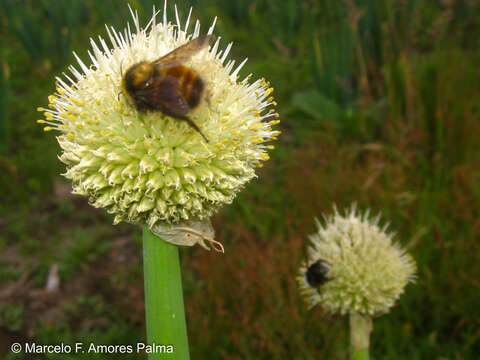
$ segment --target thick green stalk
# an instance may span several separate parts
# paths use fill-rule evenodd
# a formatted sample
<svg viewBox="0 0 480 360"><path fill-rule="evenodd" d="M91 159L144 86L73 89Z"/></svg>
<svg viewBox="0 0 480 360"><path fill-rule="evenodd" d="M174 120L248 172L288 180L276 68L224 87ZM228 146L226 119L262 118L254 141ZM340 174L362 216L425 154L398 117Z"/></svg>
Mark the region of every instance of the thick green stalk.
<svg viewBox="0 0 480 360"><path fill-rule="evenodd" d="M180 264L179 263L178 247L164 241L156 236L145 226L143 230L143 250L144 272L147 338L148 345L173 345L173 354L160 351L148 355L149 360L165 359L174 360L189 360L189 354L182 288Z"/></svg>
<svg viewBox="0 0 480 360"><path fill-rule="evenodd" d="M369 346L370 334L373 328L373 323L371 317L353 313L350 314L351 354L351 360L369 360Z"/></svg>

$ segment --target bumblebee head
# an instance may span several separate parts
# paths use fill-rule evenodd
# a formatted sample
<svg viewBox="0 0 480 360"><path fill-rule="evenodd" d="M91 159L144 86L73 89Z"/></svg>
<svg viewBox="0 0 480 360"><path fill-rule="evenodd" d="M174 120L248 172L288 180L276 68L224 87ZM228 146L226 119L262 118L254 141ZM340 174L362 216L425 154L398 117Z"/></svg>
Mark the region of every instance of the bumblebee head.
<svg viewBox="0 0 480 360"><path fill-rule="evenodd" d="M125 73L123 77L122 85L122 89L129 95L135 92L135 90L143 88L148 81L154 74L154 65L151 63L146 61L142 61L131 66Z"/></svg>

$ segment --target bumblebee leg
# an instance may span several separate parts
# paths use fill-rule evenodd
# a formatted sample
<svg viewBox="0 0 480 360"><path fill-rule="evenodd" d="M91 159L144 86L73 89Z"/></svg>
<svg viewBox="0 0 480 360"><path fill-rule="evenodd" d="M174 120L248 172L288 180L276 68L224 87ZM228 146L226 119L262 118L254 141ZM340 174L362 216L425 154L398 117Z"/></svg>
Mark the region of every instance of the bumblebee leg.
<svg viewBox="0 0 480 360"><path fill-rule="evenodd" d="M204 138L207 143L209 143L209 142L208 138L204 135L197 125L191 119L186 116L181 116L180 119L185 121L194 129Z"/></svg>

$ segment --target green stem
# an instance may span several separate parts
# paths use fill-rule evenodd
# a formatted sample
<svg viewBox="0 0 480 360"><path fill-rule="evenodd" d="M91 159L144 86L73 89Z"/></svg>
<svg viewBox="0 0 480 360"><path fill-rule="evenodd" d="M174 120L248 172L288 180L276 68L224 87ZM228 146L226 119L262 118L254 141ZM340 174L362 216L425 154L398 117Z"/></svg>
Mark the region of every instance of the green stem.
<svg viewBox="0 0 480 360"><path fill-rule="evenodd" d="M373 328L373 323L371 317L353 313L350 314L351 354L351 360L369 360L369 344L370 334Z"/></svg>
<svg viewBox="0 0 480 360"><path fill-rule="evenodd" d="M157 346L157 352L149 354L148 360L166 359L177 360L189 360L189 354L182 288L180 264L179 263L178 247L162 240L151 232L145 225L143 231L143 251L146 317L147 339L148 344ZM173 345L173 353L168 353L159 345Z"/></svg>

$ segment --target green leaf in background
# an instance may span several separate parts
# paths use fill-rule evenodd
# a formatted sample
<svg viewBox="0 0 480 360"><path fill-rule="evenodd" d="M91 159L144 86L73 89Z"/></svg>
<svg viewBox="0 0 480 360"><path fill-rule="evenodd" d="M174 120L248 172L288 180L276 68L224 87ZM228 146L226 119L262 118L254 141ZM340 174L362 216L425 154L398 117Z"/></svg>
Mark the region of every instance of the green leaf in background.
<svg viewBox="0 0 480 360"><path fill-rule="evenodd" d="M337 123L341 122L345 118L345 114L337 103L317 91L313 90L313 91L302 92L294 95L293 100L293 105L307 114L318 120L330 120Z"/></svg>
<svg viewBox="0 0 480 360"><path fill-rule="evenodd" d="M9 125L8 124L9 95L10 95L8 79L8 65L5 63L0 63L0 154L4 154L7 148L8 132Z"/></svg>

